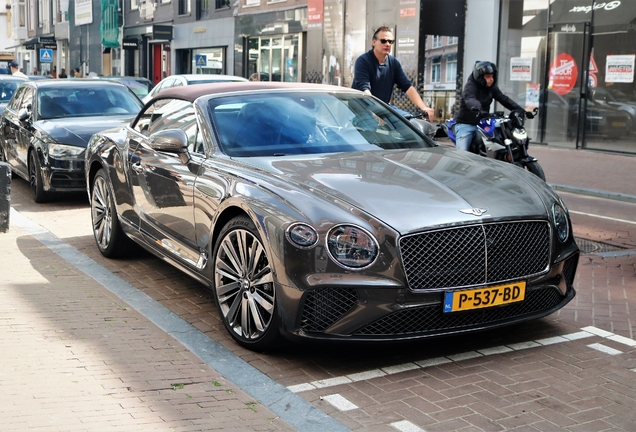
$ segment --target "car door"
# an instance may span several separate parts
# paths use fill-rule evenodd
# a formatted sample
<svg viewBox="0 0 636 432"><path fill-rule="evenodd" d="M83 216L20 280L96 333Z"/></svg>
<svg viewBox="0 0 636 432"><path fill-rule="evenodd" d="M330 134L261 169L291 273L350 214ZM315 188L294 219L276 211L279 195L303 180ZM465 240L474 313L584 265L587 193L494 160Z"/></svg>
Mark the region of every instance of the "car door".
<svg viewBox="0 0 636 432"><path fill-rule="evenodd" d="M2 132L2 143L1 143L6 161L8 163L13 167L17 164L15 147L17 143L17 138L19 131L18 111L21 99L26 89L24 86L18 89L3 112L0 128Z"/></svg>
<svg viewBox="0 0 636 432"><path fill-rule="evenodd" d="M141 233L149 243L183 262L195 267L200 266L201 252L196 245L193 205L194 182L205 157L202 151L197 151L200 146L196 144L201 140L196 115L191 102L174 99L162 99L149 106L134 127L139 133L136 141L136 148L130 154L131 159L128 164L136 210L139 216ZM188 138L188 151L184 153L167 152L154 149L152 145L153 134L170 129L182 129Z"/></svg>
<svg viewBox="0 0 636 432"><path fill-rule="evenodd" d="M35 90L31 87L26 87L18 108L15 125L16 125L16 139L14 149L15 164L13 165L15 170L20 173L23 177L28 178L28 154L34 130L33 123L35 118L34 113L34 100ZM19 117L21 112L27 112L27 117L21 121Z"/></svg>

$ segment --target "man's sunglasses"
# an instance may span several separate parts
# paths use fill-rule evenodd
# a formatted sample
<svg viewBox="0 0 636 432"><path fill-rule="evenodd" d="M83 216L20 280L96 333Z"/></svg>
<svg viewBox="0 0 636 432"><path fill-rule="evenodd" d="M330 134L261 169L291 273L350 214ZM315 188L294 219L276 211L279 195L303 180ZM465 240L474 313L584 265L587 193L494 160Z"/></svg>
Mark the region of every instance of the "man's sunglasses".
<svg viewBox="0 0 636 432"><path fill-rule="evenodd" d="M392 45L395 41L396 40L390 39L376 39L378 40L382 43L380 44L384 44L388 43Z"/></svg>

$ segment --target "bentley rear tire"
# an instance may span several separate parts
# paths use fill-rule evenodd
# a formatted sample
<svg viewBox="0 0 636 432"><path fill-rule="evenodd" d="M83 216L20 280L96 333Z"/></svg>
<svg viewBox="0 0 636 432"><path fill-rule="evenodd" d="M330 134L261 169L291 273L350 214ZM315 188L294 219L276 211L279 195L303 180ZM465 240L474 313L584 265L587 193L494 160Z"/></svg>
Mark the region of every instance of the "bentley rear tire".
<svg viewBox="0 0 636 432"><path fill-rule="evenodd" d="M132 242L124 233L119 222L113 197L112 192L106 172L102 168L96 173L93 183L90 202L91 206L91 217L94 237L99 250L103 255L109 258L116 258L124 256L127 249L132 246Z"/></svg>
<svg viewBox="0 0 636 432"><path fill-rule="evenodd" d="M227 223L220 233L214 249L214 294L221 318L226 328L234 339L244 347L254 350L270 349L276 346L280 339L278 309L276 305L276 295L272 271L266 249L253 222L247 216L239 216Z"/></svg>

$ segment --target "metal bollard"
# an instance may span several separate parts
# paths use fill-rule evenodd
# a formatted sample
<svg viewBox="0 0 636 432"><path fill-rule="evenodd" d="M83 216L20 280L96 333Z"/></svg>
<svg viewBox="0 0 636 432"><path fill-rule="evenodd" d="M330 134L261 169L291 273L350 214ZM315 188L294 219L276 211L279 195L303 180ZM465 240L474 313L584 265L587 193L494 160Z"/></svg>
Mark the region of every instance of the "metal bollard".
<svg viewBox="0 0 636 432"><path fill-rule="evenodd" d="M10 203L11 173L10 165L4 162L0 162L0 233L6 233L9 229Z"/></svg>

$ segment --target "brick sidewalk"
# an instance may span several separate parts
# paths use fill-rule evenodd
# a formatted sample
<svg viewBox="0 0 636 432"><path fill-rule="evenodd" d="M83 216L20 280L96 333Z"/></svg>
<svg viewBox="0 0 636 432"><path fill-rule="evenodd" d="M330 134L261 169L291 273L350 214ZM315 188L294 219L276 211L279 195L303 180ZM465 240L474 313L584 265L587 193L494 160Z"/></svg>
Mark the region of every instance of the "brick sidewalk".
<svg viewBox="0 0 636 432"><path fill-rule="evenodd" d="M2 431L36 430L41 431L103 431L282 430L295 430L207 365L164 332L34 238L14 226L0 237L0 253L4 259L0 278L0 343L2 354L0 364L0 414Z"/></svg>

